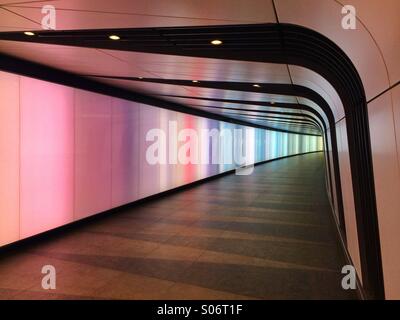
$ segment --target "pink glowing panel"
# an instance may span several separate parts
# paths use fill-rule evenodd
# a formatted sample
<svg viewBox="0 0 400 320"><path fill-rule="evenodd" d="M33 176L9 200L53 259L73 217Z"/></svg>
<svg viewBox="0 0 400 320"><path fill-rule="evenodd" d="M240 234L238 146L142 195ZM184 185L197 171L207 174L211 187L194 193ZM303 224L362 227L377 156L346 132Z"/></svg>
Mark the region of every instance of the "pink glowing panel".
<svg viewBox="0 0 400 320"><path fill-rule="evenodd" d="M146 136L149 130L154 129L160 129L160 110L161 109L140 104L140 141L138 150L140 154L140 163L139 186L140 184L139 193L139 197L143 198L159 192L161 191L160 182L160 164L155 164L153 165L148 162L146 158L146 149L155 142L151 141L146 141ZM166 144L160 143L161 146Z"/></svg>
<svg viewBox="0 0 400 320"><path fill-rule="evenodd" d="M76 220L104 211L111 208L111 98L109 97L79 90L76 90L75 95L75 218Z"/></svg>
<svg viewBox="0 0 400 320"><path fill-rule="evenodd" d="M21 204L20 212L21 220L21 239L68 223L73 220L73 127L73 89L71 88L29 78L21 77L20 89L21 105Z"/></svg>
<svg viewBox="0 0 400 320"><path fill-rule="evenodd" d="M131 202L138 198L139 174L139 104L134 102L113 98L112 103L112 207L117 206Z"/></svg>
<svg viewBox="0 0 400 320"><path fill-rule="evenodd" d="M15 241L19 239L19 77L8 73L0 72L0 171L0 246Z"/></svg>

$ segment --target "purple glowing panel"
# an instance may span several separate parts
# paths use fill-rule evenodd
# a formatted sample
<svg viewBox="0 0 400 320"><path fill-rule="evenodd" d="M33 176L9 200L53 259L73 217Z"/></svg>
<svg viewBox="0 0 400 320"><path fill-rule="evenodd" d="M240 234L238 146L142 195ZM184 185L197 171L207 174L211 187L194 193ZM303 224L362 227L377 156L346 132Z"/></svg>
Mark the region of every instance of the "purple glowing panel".
<svg viewBox="0 0 400 320"><path fill-rule="evenodd" d="M91 93L79 90L75 92L75 220L79 219L107 210L111 208L111 127L111 98L106 96Z"/></svg>
<svg viewBox="0 0 400 320"><path fill-rule="evenodd" d="M139 104L119 99L113 99L112 102L112 206L114 207L128 203L138 199L139 187Z"/></svg>

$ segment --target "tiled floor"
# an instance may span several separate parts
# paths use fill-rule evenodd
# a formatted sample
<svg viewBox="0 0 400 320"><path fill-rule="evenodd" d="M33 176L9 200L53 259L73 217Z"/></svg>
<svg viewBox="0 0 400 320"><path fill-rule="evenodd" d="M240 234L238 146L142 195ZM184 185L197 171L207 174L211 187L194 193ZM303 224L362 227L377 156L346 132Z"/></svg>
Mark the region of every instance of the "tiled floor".
<svg viewBox="0 0 400 320"><path fill-rule="evenodd" d="M13 252L0 254L0 298L7 299L300 299L344 299L355 298L355 293L342 290L340 269L345 263L336 235L324 187L323 153L293 157L258 166L250 177L230 175L108 217L104 217L29 246L22 246ZM46 291L41 288L42 265L54 265L57 271L57 290Z"/></svg>

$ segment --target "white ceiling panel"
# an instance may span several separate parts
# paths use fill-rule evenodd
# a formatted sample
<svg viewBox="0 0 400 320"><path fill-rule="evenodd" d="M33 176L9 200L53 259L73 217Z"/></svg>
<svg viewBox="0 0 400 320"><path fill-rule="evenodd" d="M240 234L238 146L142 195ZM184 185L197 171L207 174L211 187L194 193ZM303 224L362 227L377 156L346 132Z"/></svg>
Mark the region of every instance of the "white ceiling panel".
<svg viewBox="0 0 400 320"><path fill-rule="evenodd" d="M215 59L177 56L134 52L128 52L112 50L103 50L131 64L139 65L149 73L156 74L161 78L168 79L198 80L211 81L228 81L276 83L290 83L290 78L285 64L278 64Z"/></svg>
<svg viewBox="0 0 400 320"><path fill-rule="evenodd" d="M323 119L325 123L327 128L329 128L330 127L329 122L325 114L321 108L316 104L312 101L306 98L298 97L298 99L299 103L310 107L317 111L321 116Z"/></svg>
<svg viewBox="0 0 400 320"><path fill-rule="evenodd" d="M124 61L114 57L102 50L87 48L43 44L19 42L0 40L0 52L24 59L54 67L59 69L81 74L97 74L100 72L104 74L115 76L121 75L122 70L127 74L133 74L145 77L151 77L152 75L147 73L133 64L128 64Z"/></svg>
<svg viewBox="0 0 400 320"><path fill-rule="evenodd" d="M215 98L220 99L248 100L256 101L261 102L272 102L270 101L285 103L297 103L296 98L292 96L288 96L269 94L253 92L244 92L240 91L226 90L206 88L192 87L192 91L195 97Z"/></svg>
<svg viewBox="0 0 400 320"><path fill-rule="evenodd" d="M252 92L246 92L238 91L207 88L183 86L136 81L126 80L110 79L98 78L94 78L99 81L111 84L128 89L149 93L155 95L178 95L185 96L221 99L244 100L249 100L261 102L268 102L297 103L296 97ZM173 97L167 99L182 99Z"/></svg>
<svg viewBox="0 0 400 320"><path fill-rule="evenodd" d="M259 82L274 83L290 83L290 79L286 65L276 64L201 58L133 52L126 52L120 51L42 44L0 40L0 52L6 53L21 58L82 74L117 76L158 78L169 79L223 81ZM105 57L109 57L108 63L104 62Z"/></svg>
<svg viewBox="0 0 400 320"><path fill-rule="evenodd" d="M39 25L36 23L29 20L25 18L14 14L0 7L0 32L13 31L25 30L34 29L38 29Z"/></svg>
<svg viewBox="0 0 400 320"><path fill-rule="evenodd" d="M95 77L90 77L97 81L109 84L114 86L119 87L130 90L134 90L139 92L148 94L153 95L195 95L190 89L192 88L188 87L166 84L150 83L137 81L125 80L111 79Z"/></svg>
<svg viewBox="0 0 400 320"><path fill-rule="evenodd" d="M213 25L240 23L260 23L275 22L274 12L271 0L254 0L250 2L245 0L208 0L202 1L170 0L166 1L154 0L141 1L123 0L100 0L92 1L70 0L60 0L54 1L36 2L12 5L6 7L37 22L41 21L42 15L40 9L44 4L51 4L57 9L57 30L103 28L159 27L168 26Z"/></svg>
<svg viewBox="0 0 400 320"><path fill-rule="evenodd" d="M344 117L345 113L344 110L343 105L339 96L336 91L330 83L324 78L315 72L309 69L303 67L295 66L290 65L289 68L292 78L294 84L301 85L309 88L321 95L331 108L333 112L335 119L338 120Z"/></svg>
<svg viewBox="0 0 400 320"><path fill-rule="evenodd" d="M367 29L359 22L355 30L343 29L341 23L343 16L341 12L342 7L339 2L332 0L304 0L300 1L296 0L275 0L278 15L280 22L300 25L314 30L326 36L334 42L350 57L358 71L363 82L367 98L370 99L389 87L390 83L384 60L379 48L374 41Z"/></svg>

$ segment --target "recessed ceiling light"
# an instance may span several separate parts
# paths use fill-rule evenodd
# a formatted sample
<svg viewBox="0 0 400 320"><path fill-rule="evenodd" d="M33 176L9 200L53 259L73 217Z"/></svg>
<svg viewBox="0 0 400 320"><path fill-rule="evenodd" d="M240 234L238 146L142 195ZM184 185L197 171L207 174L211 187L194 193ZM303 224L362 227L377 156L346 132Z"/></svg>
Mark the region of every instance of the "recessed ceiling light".
<svg viewBox="0 0 400 320"><path fill-rule="evenodd" d="M33 32L27 31L23 33L26 35L29 36L33 36L36 34Z"/></svg>
<svg viewBox="0 0 400 320"><path fill-rule="evenodd" d="M217 39L214 40L213 41L212 39L211 44L216 45L221 45L223 42L221 40Z"/></svg>
<svg viewBox="0 0 400 320"><path fill-rule="evenodd" d="M120 37L117 35L111 35L108 37L112 40L120 40Z"/></svg>
<svg viewBox="0 0 400 320"><path fill-rule="evenodd" d="M260 88L260 85L258 84L253 84L253 88L254 87Z"/></svg>
<svg viewBox="0 0 400 320"><path fill-rule="evenodd" d="M138 79L143 79L143 77L138 77Z"/></svg>
<svg viewBox="0 0 400 320"><path fill-rule="evenodd" d="M196 80L192 80L193 83L198 83L200 81Z"/></svg>

